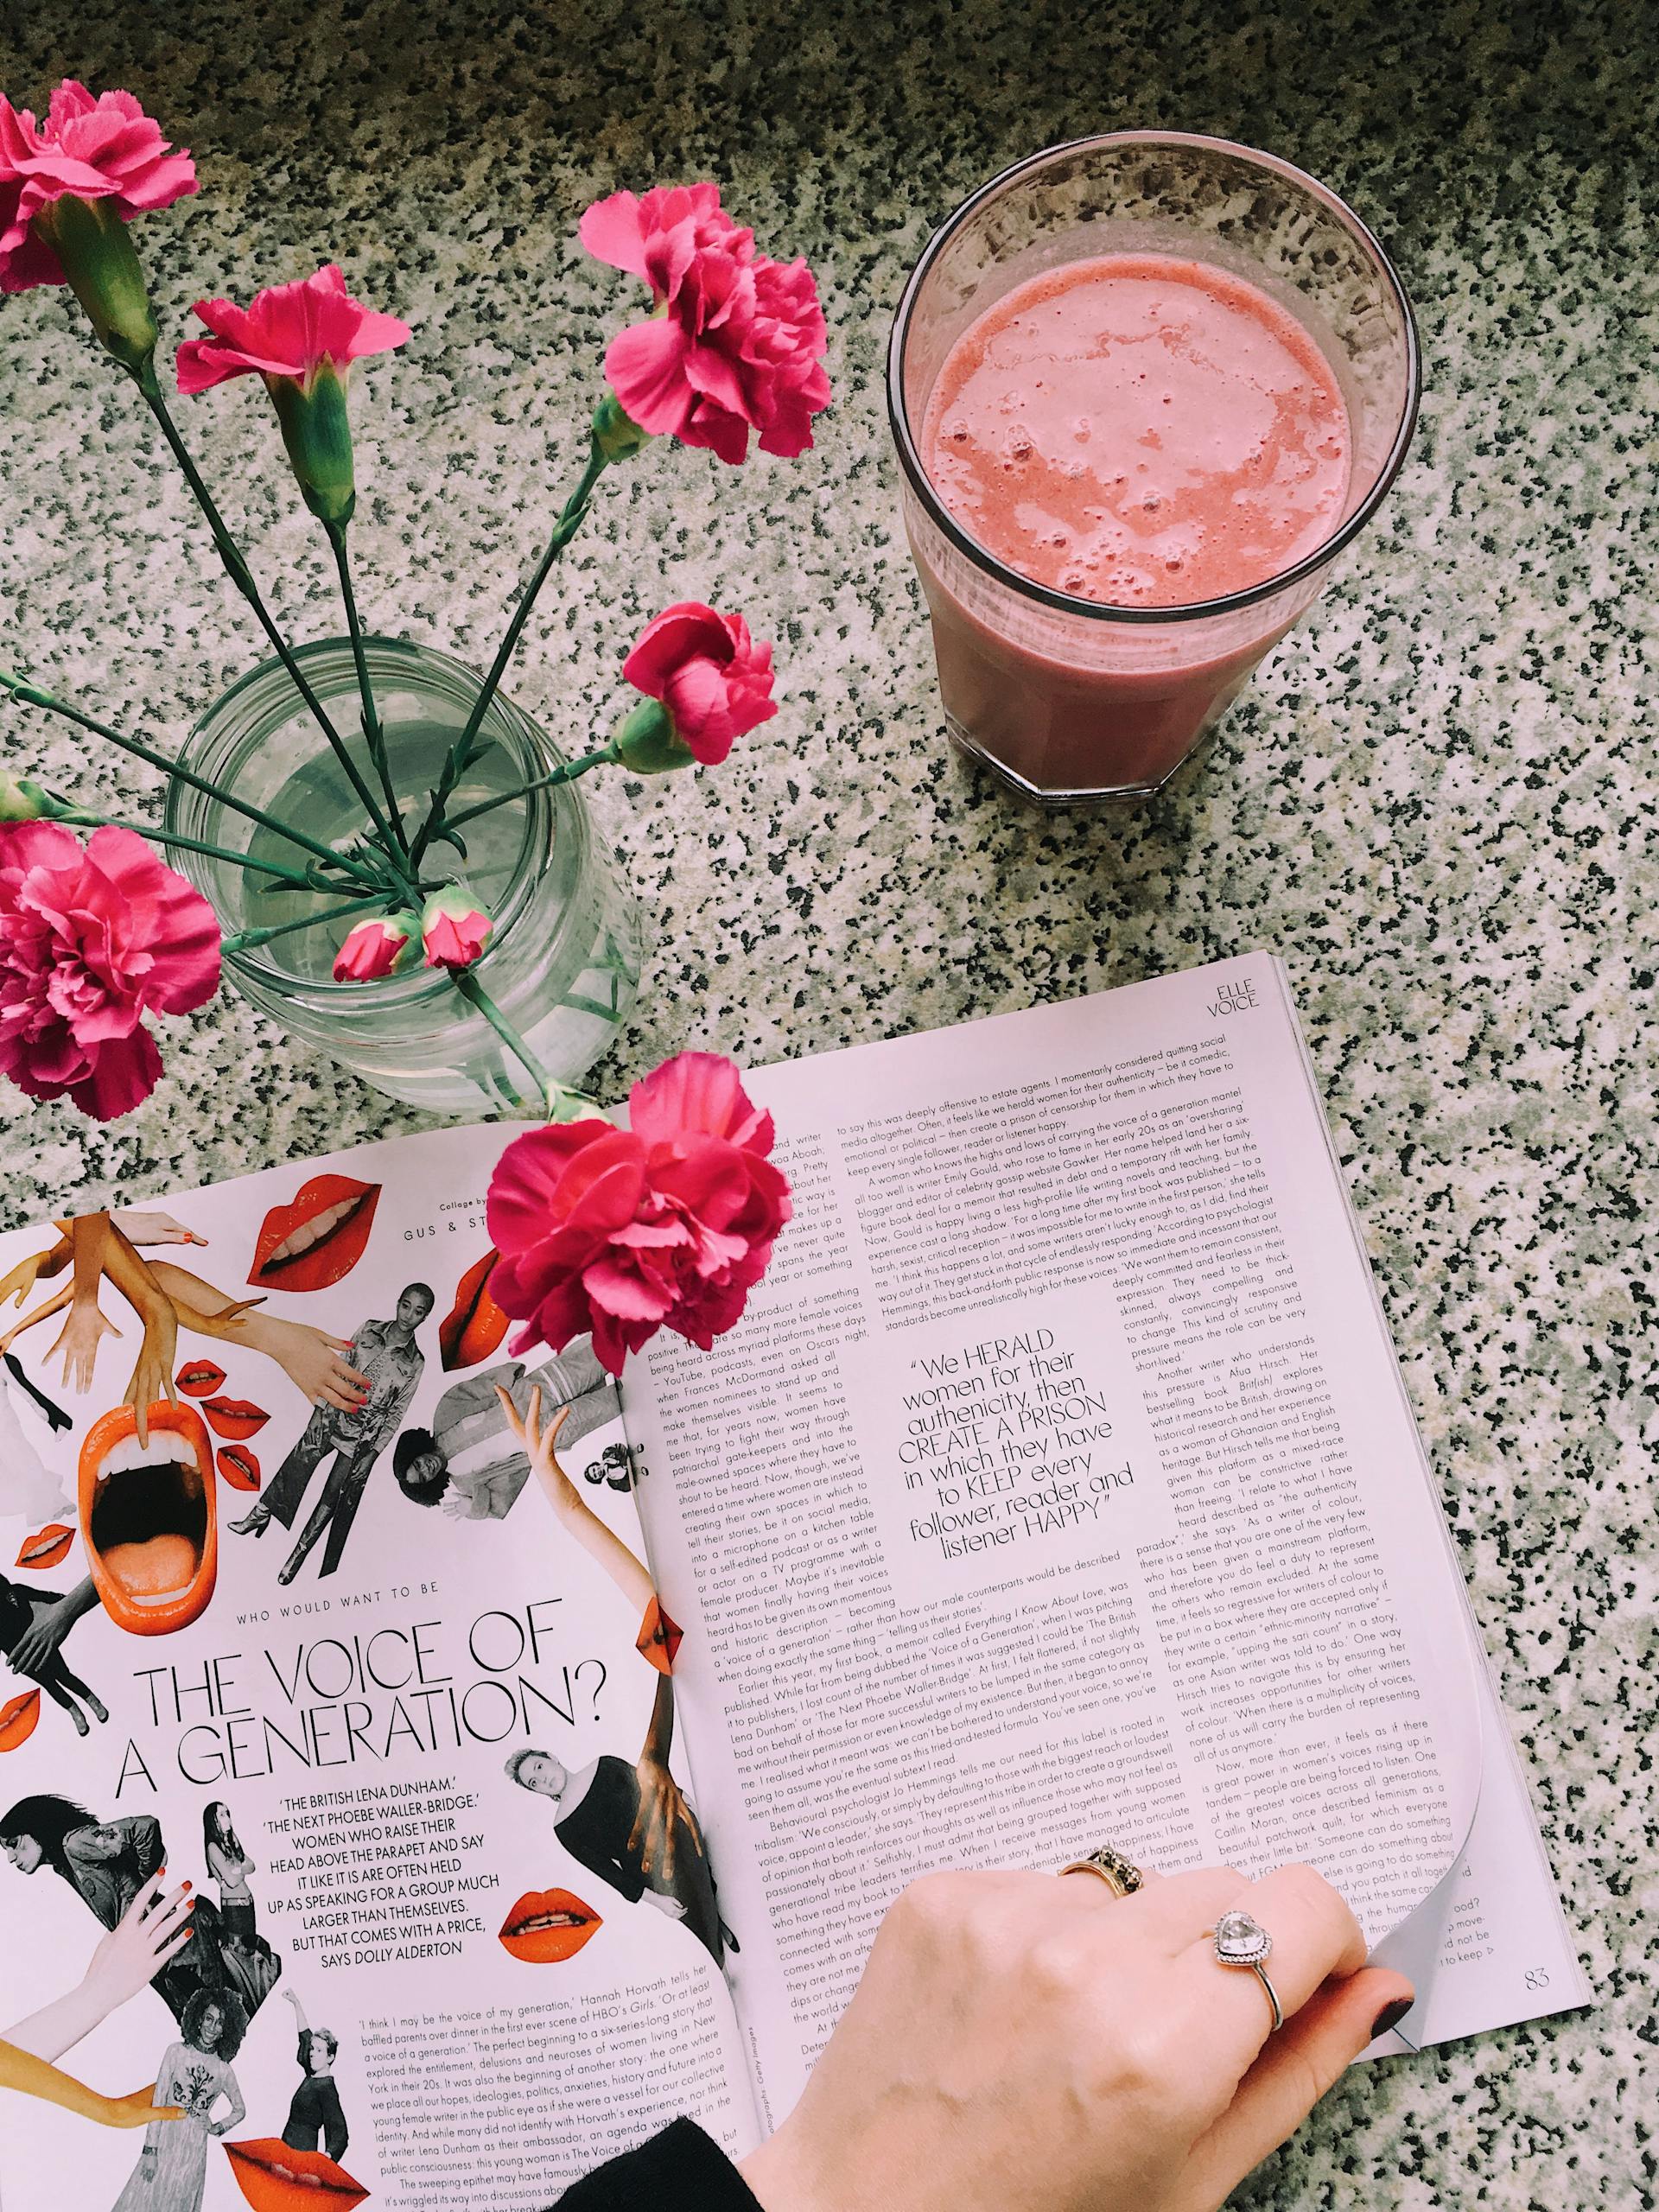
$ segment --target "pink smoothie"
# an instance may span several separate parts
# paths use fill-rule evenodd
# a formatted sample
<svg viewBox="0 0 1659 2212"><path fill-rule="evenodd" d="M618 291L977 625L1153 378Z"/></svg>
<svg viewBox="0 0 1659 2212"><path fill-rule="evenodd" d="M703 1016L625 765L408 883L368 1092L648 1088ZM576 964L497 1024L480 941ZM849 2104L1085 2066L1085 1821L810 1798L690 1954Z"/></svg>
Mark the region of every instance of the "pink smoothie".
<svg viewBox="0 0 1659 2212"><path fill-rule="evenodd" d="M921 461L941 501L977 543L1020 575L1077 598L1145 610L1213 600L1281 575L1327 541L1344 512L1352 448L1347 411L1336 376L1313 339L1288 312L1245 280L1206 264L1155 255L1118 255L1071 264L1031 279L1001 299L967 329L945 360L932 391L921 440ZM1265 603L1255 613L1148 628L1058 616L1046 639L1039 617L1016 639L924 561L947 710L993 754L1039 789L1156 783L1173 767L1304 604ZM1066 622L1091 632L1071 656L1065 649Z"/></svg>

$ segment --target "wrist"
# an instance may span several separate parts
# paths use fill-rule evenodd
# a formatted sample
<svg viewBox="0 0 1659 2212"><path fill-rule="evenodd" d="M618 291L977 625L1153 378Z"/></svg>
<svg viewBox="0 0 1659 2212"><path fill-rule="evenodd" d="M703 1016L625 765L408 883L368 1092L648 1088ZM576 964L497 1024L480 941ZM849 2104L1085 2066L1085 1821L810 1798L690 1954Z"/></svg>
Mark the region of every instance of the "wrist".
<svg viewBox="0 0 1659 2212"><path fill-rule="evenodd" d="M752 2152L735 2162L745 2183L764 2212L834 2212L831 2205L818 2196L803 2173L785 2125Z"/></svg>

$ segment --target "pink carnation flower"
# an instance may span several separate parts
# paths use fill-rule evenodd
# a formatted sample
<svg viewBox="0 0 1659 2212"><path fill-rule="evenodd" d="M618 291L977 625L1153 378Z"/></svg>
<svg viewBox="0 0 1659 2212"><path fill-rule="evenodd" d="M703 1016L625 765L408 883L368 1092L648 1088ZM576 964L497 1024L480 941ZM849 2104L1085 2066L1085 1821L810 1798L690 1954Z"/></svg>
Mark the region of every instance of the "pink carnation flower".
<svg viewBox="0 0 1659 2212"><path fill-rule="evenodd" d="M401 912L390 916L374 916L355 925L344 938L333 965L333 979L337 982L377 980L391 974L420 927L419 918L410 913Z"/></svg>
<svg viewBox="0 0 1659 2212"><path fill-rule="evenodd" d="M212 907L130 830L105 827L94 830L86 847L60 823L41 820L0 825L0 1071L37 1100L67 1095L80 1109L104 1122L130 1110L149 1094L162 1071L159 1052L142 1021L145 1014L190 1012L211 997L220 978L219 931Z"/></svg>
<svg viewBox="0 0 1659 2212"><path fill-rule="evenodd" d="M16 110L0 95L0 293L68 281L54 249L31 227L35 214L62 197L109 201L121 219L163 207L198 188L194 164L188 152L171 149L134 97L124 91L108 91L95 99L83 85L68 79L52 94L46 124L38 130L32 112Z"/></svg>
<svg viewBox="0 0 1659 2212"><path fill-rule="evenodd" d="M791 1215L787 1182L768 1157L774 1139L772 1117L752 1106L735 1065L720 1056L685 1052L632 1087L627 1131L598 1118L538 1128L514 1141L503 1154L491 1184L487 1215L490 1235L501 1256L491 1277L491 1294L508 1313L526 1322L511 1346L516 1357L543 1341L556 1350L590 1330L596 1355L611 1374L664 1325L705 1350L742 1314L747 1293L766 1271L776 1236Z"/></svg>
<svg viewBox="0 0 1659 2212"><path fill-rule="evenodd" d="M649 623L623 664L626 681L666 708L676 734L700 763L715 765L726 759L734 741L776 714L770 644L754 644L741 615L722 615L701 602L681 602L665 610Z"/></svg>
<svg viewBox="0 0 1659 2212"><path fill-rule="evenodd" d="M426 966L454 971L472 966L486 949L493 932L493 923L461 886L448 886L428 896L420 923Z"/></svg>
<svg viewBox="0 0 1659 2212"><path fill-rule="evenodd" d="M341 268L330 263L308 278L261 290L245 311L223 297L195 302L194 311L213 335L181 344L177 357L178 389L191 396L229 379L249 373L291 381L308 390L322 365L330 363L343 383L351 361L397 347L413 335L409 326L396 317L366 308L346 292Z"/></svg>
<svg viewBox="0 0 1659 2212"><path fill-rule="evenodd" d="M736 226L721 207L718 188L707 181L687 188L658 188L640 198L624 191L590 206L580 222L581 242L594 257L640 277L651 288L658 315L619 334L607 352L606 373L627 416L652 435L672 435L736 465L746 458L751 429L766 452L791 457L811 447L811 416L828 404L831 391L822 363L828 336L813 278L804 260L785 264L755 252L752 231Z"/></svg>

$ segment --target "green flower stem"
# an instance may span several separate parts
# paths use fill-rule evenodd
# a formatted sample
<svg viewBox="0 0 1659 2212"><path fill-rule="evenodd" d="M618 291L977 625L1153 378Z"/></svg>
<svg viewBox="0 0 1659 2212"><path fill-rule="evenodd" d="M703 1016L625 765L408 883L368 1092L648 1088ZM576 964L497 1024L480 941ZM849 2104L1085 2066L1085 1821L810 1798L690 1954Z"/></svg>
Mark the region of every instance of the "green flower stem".
<svg viewBox="0 0 1659 2212"><path fill-rule="evenodd" d="M457 969L451 976L455 988L484 1017L531 1077L541 1093L550 1121L556 1116L558 1096L564 1088L546 1075L522 1037L507 1020L494 1001L471 969Z"/></svg>
<svg viewBox="0 0 1659 2212"><path fill-rule="evenodd" d="M324 524L335 557L354 660L361 703L364 734L382 786L391 830L400 850L406 854L410 849L387 759L385 731L378 715L364 650L362 631L352 581L347 547L347 524L341 522Z"/></svg>
<svg viewBox="0 0 1659 2212"><path fill-rule="evenodd" d="M272 862L266 862L220 846L175 834L152 824L111 817L67 803L50 817L69 826L92 828L106 826L129 830L143 838L168 847L190 851L279 880L283 887L315 891L323 888L309 874Z"/></svg>
<svg viewBox="0 0 1659 2212"><path fill-rule="evenodd" d="M501 806L540 791L569 782L595 767L616 762L620 757L613 742L595 752L569 762L540 778L474 804L450 818L447 827L456 829Z"/></svg>
<svg viewBox="0 0 1659 2212"><path fill-rule="evenodd" d="M444 827L444 809L452 791L476 757L472 747L537 598L562 550L576 531L599 479L610 461L595 435L590 435L588 459L581 478L560 513L540 562L521 594L499 650L463 729L451 747L426 817L416 834L410 859L416 868L433 839Z"/></svg>
<svg viewBox="0 0 1659 2212"><path fill-rule="evenodd" d="M243 931L224 940L224 950L236 953L255 949L291 932L377 908L384 911L386 902L382 894L369 894L307 916L292 918L279 924Z"/></svg>
<svg viewBox="0 0 1659 2212"><path fill-rule="evenodd" d="M151 356L130 372L202 512L227 573L253 611L268 639L311 714L325 734L390 854L396 850L389 824L372 791L266 607L251 572L181 439L162 393Z"/></svg>
<svg viewBox="0 0 1659 2212"><path fill-rule="evenodd" d="M365 885L378 880L360 863L334 850L256 805L232 796L166 755L4 670L0 670L0 689L89 730L167 774L315 855L318 859L342 869Z"/></svg>

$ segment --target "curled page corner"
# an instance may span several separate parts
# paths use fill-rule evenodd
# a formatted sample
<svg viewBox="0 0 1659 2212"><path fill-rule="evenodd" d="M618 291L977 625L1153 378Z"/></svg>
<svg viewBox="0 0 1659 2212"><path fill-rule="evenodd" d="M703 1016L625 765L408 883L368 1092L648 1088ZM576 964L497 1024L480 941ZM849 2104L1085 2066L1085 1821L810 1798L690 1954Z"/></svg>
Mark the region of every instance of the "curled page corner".
<svg viewBox="0 0 1659 2212"><path fill-rule="evenodd" d="M1481 1800L1488 1722L1484 1712L1485 1659L1465 1600L1466 1637L1465 1694L1457 1706L1458 1737L1443 1763L1457 1778L1468 1777L1465 1791L1453 1808L1453 1832L1459 1840L1449 1860L1427 1891L1372 1948L1368 1963L1386 1967L1408 1977L1417 1993L1412 2013L1391 2032L1412 2052L1423 2047L1406 2030L1426 2016L1435 1968L1443 1949L1449 1919L1463 1878L1465 1863Z"/></svg>

